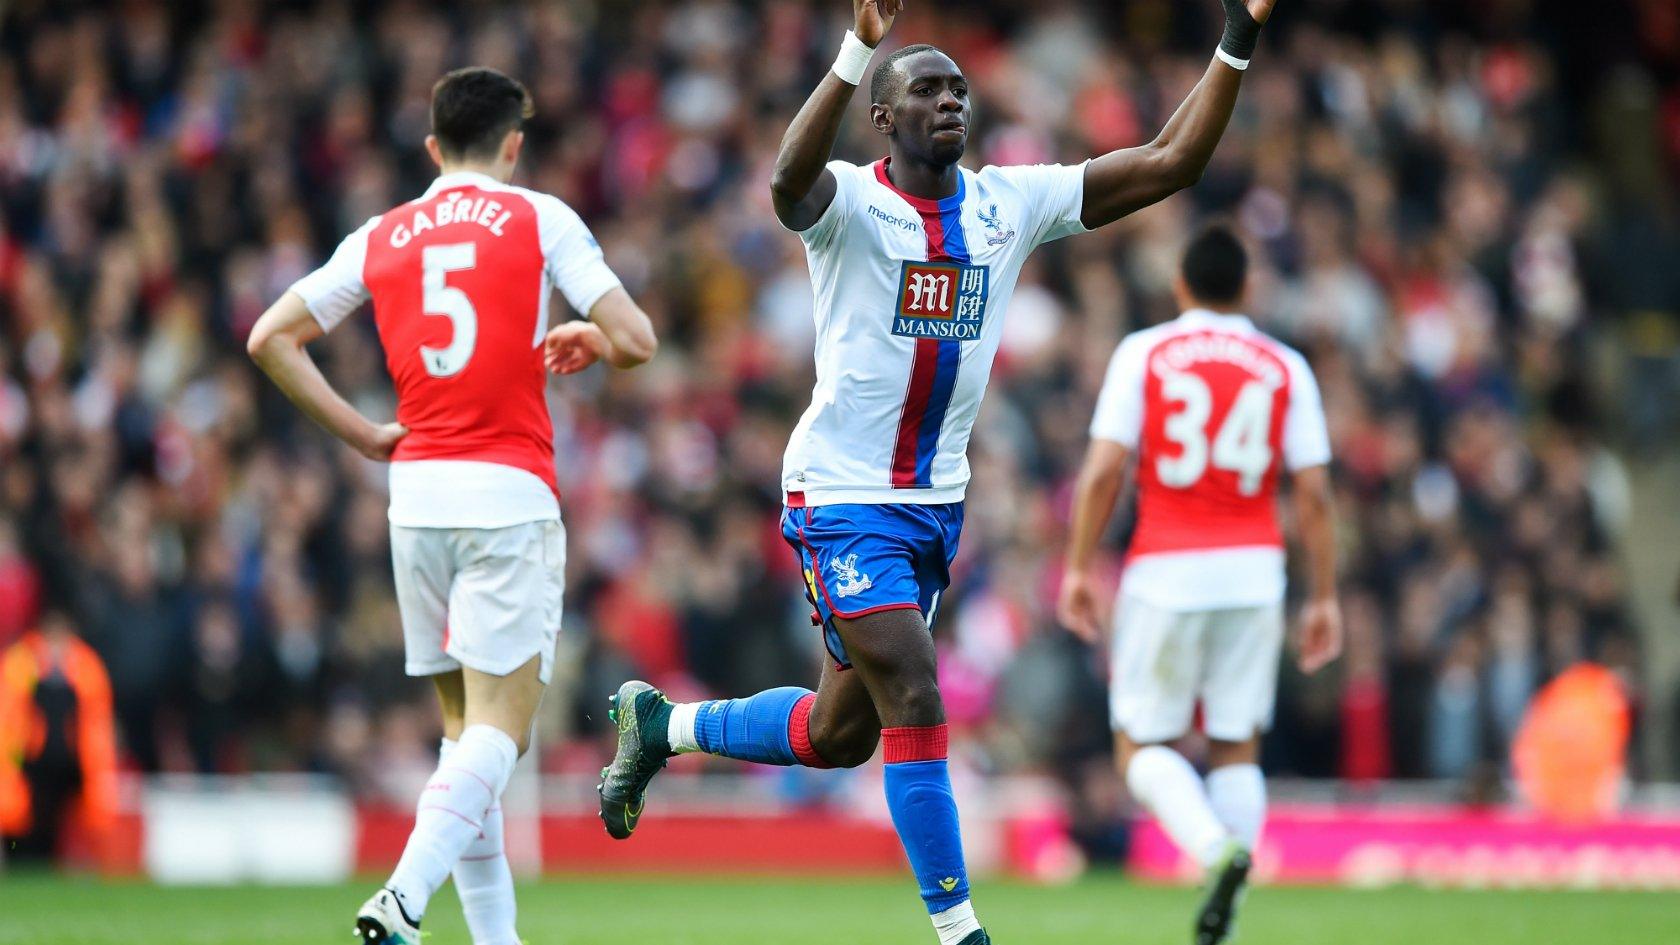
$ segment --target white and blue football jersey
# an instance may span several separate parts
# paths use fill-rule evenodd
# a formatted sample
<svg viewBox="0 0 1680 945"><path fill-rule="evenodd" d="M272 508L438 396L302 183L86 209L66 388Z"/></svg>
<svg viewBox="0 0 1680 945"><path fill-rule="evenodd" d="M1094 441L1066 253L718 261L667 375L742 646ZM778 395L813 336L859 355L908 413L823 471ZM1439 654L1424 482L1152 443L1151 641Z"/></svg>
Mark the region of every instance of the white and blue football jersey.
<svg viewBox="0 0 1680 945"><path fill-rule="evenodd" d="M793 504L961 502L970 476L967 447L1002 334L1002 321L1026 257L1036 246L1086 229L1080 224L1084 166L1042 165L961 169L957 193L939 201L903 194L889 182L884 160L862 167L837 160L828 165L839 185L832 204L814 225L802 232L816 299L816 383L811 404L795 429L784 458L783 484Z"/></svg>

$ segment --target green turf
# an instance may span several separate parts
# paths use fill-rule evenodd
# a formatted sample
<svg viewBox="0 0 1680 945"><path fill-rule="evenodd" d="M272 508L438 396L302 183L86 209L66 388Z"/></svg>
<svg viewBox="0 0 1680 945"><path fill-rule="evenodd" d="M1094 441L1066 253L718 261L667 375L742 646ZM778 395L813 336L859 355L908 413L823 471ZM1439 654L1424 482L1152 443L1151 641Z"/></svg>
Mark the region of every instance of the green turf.
<svg viewBox="0 0 1680 945"><path fill-rule="evenodd" d="M935 942L919 903L904 882L868 880L813 881L622 877L549 880L520 888L521 931L532 945L931 945ZM1249 945L1655 945L1680 942L1680 895L1648 893L1441 892L1411 888L1358 892L1323 889L1260 889L1250 897L1236 942ZM173 888L16 874L0 877L0 945L351 945L352 912L371 889L363 885L315 888ZM1000 945L1187 944L1194 891L1140 886L1098 876L1070 886L1046 888L998 882L981 883L976 905ZM425 922L430 945L467 945L455 896L445 889Z"/></svg>

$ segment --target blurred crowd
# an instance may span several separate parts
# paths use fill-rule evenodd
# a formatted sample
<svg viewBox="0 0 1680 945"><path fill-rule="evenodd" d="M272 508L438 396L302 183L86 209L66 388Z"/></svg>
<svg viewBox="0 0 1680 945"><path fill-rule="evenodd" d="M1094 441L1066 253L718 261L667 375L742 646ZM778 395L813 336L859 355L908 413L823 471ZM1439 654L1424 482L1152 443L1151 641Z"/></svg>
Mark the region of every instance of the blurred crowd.
<svg viewBox="0 0 1680 945"><path fill-rule="evenodd" d="M107 664L123 762L142 771L324 770L378 792L383 772L436 749L427 685L403 677L385 522L385 470L326 439L259 378L242 347L259 313L361 221L423 191L432 171L421 148L432 82L462 63L494 65L527 82L536 98L520 180L576 206L665 340L656 362L631 373L596 369L550 385L570 550L563 654L541 754L550 771L597 765L605 721L595 707L625 676L641 675L684 697L814 681L821 647L777 527L779 455L811 387L811 295L799 240L776 227L765 181L785 123L827 67L851 13L844 0L505 3L11 2L0 30L0 646L48 612L62 613ZM1268 766L1313 777L1496 780L1526 704L1550 675L1586 658L1607 663L1641 699L1640 645L1616 548L1630 511L1625 461L1673 435L1680 312L1680 12L1667 0L1584 6L1529 0L1474 5L1416 0L1283 0L1214 164L1199 187L1105 230L1046 247L1023 275L976 440L967 530L939 627L943 688L971 764L986 771L1044 771L1078 786L1105 766L1104 658L1056 629L1051 612L1072 476L1106 358L1123 333L1173 316L1168 290L1178 250L1195 222L1215 213L1236 220L1259 252L1254 316L1309 355L1323 386L1337 457L1349 647L1338 667L1309 681L1286 669ZM915 3L889 42L940 43L972 76L979 109L971 162L1071 161L1147 141L1206 66L1219 32L1215 0L1012 3ZM330 379L370 416L393 413L371 318L360 318L314 346ZM882 153L859 108L838 153L865 162ZM1116 572L1127 516L1109 543Z"/></svg>

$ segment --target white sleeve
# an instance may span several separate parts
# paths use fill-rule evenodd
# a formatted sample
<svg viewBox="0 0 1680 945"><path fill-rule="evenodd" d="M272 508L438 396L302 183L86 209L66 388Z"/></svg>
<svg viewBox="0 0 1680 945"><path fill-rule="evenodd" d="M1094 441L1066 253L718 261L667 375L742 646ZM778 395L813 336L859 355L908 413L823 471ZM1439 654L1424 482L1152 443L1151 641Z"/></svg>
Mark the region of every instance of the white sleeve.
<svg viewBox="0 0 1680 945"><path fill-rule="evenodd" d="M1114 441L1129 448L1136 448L1141 437L1144 397L1143 393L1148 347L1134 335L1124 340L1112 356L1089 429L1091 438Z"/></svg>
<svg viewBox="0 0 1680 945"><path fill-rule="evenodd" d="M1031 217L1030 245L1036 246L1088 230L1080 220L1083 206L1085 165L1024 165L1001 168L1024 194Z"/></svg>
<svg viewBox="0 0 1680 945"><path fill-rule="evenodd" d="M839 233L843 232L846 223L852 215L858 189L858 166L837 159L826 166L836 180L836 190L833 200L814 224L797 234L811 249L820 249L832 243Z"/></svg>
<svg viewBox="0 0 1680 945"><path fill-rule="evenodd" d="M322 329L329 332L370 298L363 278L369 235L381 218L377 216L370 219L341 242L327 262L292 285L291 290L300 296Z"/></svg>
<svg viewBox="0 0 1680 945"><path fill-rule="evenodd" d="M563 293L574 310L585 318L603 295L622 284L606 262L601 247L576 212L557 198L539 194L538 205L539 237L544 257L545 270L551 282Z"/></svg>
<svg viewBox="0 0 1680 945"><path fill-rule="evenodd" d="M1331 449L1320 390L1310 367L1298 353L1290 352L1291 387L1283 433L1283 448L1285 464L1290 472L1330 463Z"/></svg>

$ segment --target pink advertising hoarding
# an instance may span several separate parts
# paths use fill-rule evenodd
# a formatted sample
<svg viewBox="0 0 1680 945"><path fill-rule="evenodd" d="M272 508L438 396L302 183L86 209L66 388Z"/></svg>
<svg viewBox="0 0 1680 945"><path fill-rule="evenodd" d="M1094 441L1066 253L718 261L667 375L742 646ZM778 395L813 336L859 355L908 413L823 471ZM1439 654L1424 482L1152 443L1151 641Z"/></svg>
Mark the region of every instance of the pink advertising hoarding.
<svg viewBox="0 0 1680 945"><path fill-rule="evenodd" d="M1680 889L1680 816L1629 815L1591 825L1564 825L1527 813L1452 807L1392 807L1279 805L1271 814L1255 861L1262 881L1375 885L1406 882L1440 886ZM1152 820L1138 822L1129 863L1134 876L1172 882L1194 878L1194 870Z"/></svg>

